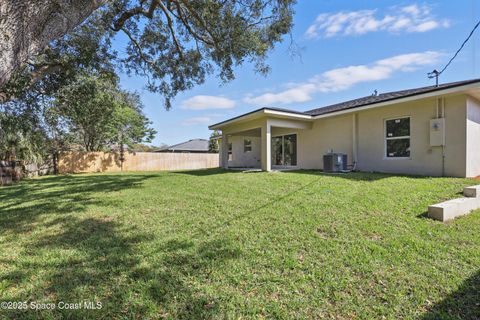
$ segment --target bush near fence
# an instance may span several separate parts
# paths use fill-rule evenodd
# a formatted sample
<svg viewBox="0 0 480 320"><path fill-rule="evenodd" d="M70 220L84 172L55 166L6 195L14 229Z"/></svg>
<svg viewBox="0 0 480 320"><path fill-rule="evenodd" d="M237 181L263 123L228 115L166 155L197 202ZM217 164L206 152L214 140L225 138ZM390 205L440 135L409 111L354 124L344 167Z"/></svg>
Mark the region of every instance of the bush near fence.
<svg viewBox="0 0 480 320"><path fill-rule="evenodd" d="M182 170L188 170L214 168L219 166L219 154L197 153L157 153L147 152L125 153L123 163L120 159L120 154L112 152L66 152L60 154L58 168L60 173L82 173L105 172L136 171L159 171Z"/></svg>
<svg viewBox="0 0 480 320"><path fill-rule="evenodd" d="M2 186L11 184L12 182L20 180L22 177L22 170L18 163L13 161L0 161L0 185Z"/></svg>

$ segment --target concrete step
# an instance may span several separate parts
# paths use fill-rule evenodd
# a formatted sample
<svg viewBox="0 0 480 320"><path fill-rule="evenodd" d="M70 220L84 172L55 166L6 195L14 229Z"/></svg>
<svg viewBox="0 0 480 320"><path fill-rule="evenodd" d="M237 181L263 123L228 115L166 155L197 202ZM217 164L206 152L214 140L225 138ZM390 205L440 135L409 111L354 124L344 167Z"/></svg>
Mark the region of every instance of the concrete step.
<svg viewBox="0 0 480 320"><path fill-rule="evenodd" d="M454 199L444 202L429 206L428 209L428 215L429 217L437 220L444 221L450 220L460 216L466 215L472 211L480 208L480 197L469 197L463 198Z"/></svg>
<svg viewBox="0 0 480 320"><path fill-rule="evenodd" d="M467 197L476 198L480 198L480 185L476 185L476 186L465 187L463 191L464 196Z"/></svg>

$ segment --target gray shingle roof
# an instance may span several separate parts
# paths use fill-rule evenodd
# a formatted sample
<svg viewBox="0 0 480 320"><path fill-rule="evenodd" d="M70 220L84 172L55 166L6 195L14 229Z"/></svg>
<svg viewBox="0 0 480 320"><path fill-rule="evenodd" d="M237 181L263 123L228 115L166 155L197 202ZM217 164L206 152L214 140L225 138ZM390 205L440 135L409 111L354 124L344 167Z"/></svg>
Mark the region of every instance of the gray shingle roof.
<svg viewBox="0 0 480 320"><path fill-rule="evenodd" d="M294 114L306 115L312 117L341 111L353 109L370 105L418 95L462 86L471 84L480 83L480 79L472 79L463 81L453 82L442 84L438 86L429 86L391 92L383 93L377 95L373 95L351 100L335 104L317 108L303 112L299 111L270 107L264 107L215 124L208 127L210 128L238 119L242 118L248 115L259 112L263 110L269 110L286 112Z"/></svg>
<svg viewBox="0 0 480 320"><path fill-rule="evenodd" d="M158 150L159 151L182 151L203 152L208 152L209 148L209 141L205 139L191 139L191 140L177 144Z"/></svg>
<svg viewBox="0 0 480 320"><path fill-rule="evenodd" d="M442 84L438 86L430 86L418 88L404 90L384 93L376 95L368 96L335 104L314 109L305 112L305 114L314 116L361 107L376 103L389 101L412 96L419 94L427 93L446 89L469 84L473 83L480 82L480 79L469 80Z"/></svg>

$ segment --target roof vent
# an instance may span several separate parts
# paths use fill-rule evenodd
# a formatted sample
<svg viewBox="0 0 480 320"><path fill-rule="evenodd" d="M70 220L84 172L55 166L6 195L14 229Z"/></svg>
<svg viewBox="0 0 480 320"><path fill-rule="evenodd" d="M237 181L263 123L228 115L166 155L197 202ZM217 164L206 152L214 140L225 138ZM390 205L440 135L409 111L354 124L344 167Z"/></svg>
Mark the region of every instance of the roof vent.
<svg viewBox="0 0 480 320"><path fill-rule="evenodd" d="M372 96L378 96L378 92L379 91L375 90L374 91L372 94Z"/></svg>

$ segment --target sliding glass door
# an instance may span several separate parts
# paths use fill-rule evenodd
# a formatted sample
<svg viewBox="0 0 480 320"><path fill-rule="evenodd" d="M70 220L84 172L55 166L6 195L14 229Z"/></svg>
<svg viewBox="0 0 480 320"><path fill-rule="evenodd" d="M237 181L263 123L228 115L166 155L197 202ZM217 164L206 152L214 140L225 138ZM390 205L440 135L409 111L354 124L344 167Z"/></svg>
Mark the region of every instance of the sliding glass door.
<svg viewBox="0 0 480 320"><path fill-rule="evenodd" d="M277 166L297 166L297 138L296 134L289 135L277 136L272 138L272 165Z"/></svg>

